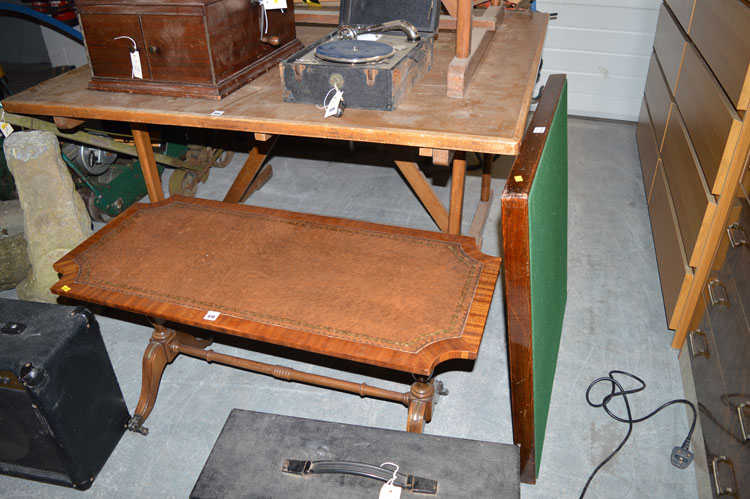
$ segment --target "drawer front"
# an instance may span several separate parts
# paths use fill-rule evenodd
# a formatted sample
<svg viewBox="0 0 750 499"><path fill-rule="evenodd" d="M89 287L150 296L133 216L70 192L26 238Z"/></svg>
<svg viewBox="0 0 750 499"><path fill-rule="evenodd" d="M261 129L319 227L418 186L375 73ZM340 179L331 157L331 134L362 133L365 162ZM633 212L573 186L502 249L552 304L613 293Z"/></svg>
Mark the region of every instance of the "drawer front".
<svg viewBox="0 0 750 499"><path fill-rule="evenodd" d="M144 41L147 48L149 65L153 81L199 83L212 83L213 79L207 44L207 36L203 18L198 16L142 15L141 22L143 27Z"/></svg>
<svg viewBox="0 0 750 499"><path fill-rule="evenodd" d="M718 479L714 477L717 494L720 489L731 488L740 492L750 491L750 409L750 330L738 298L736 280L726 266L721 272L711 274L704 292L719 365L726 392L721 401L716 417L721 423L722 433L717 437L716 446L713 452L726 458L726 462L721 459L715 462L715 467L719 474ZM718 464L724 465L725 470L721 472Z"/></svg>
<svg viewBox="0 0 750 499"><path fill-rule="evenodd" d="M731 101L737 109L747 110L750 99L750 84L748 80L748 67L750 63L750 7L739 0L696 0L695 10L690 34L696 46L718 79Z"/></svg>
<svg viewBox="0 0 750 499"><path fill-rule="evenodd" d="M646 196L647 202L650 198L651 192L658 159L659 159L658 147L656 141L646 99L644 98L642 102L638 123L636 129L636 137L640 158Z"/></svg>
<svg viewBox="0 0 750 499"><path fill-rule="evenodd" d="M658 60L652 51L645 88L645 94L658 146L658 150L661 150L667 123L673 103L671 94L664 78Z"/></svg>
<svg viewBox="0 0 750 499"><path fill-rule="evenodd" d="M733 277L737 287L738 299L746 315L750 313L750 206L744 197L740 202L742 209L739 216L739 220L735 223L730 223L724 235L724 239L728 247L725 265Z"/></svg>
<svg viewBox="0 0 750 499"><path fill-rule="evenodd" d="M676 21L663 3L660 9L654 42L654 48L668 84L672 92L676 90L685 47L687 43L686 39Z"/></svg>
<svg viewBox="0 0 750 499"><path fill-rule="evenodd" d="M711 456L716 454L722 447L724 428L728 422L728 418L724 409L725 389L713 334L707 312L705 312L698 328L689 332L686 339L697 399L699 403L699 414L709 465L711 465ZM697 306L705 308L705 300L703 296Z"/></svg>
<svg viewBox="0 0 750 499"><path fill-rule="evenodd" d="M670 116L661 153L668 184L670 189L677 219L688 262L691 267L696 267L716 208L715 200L710 193L678 110L674 109Z"/></svg>
<svg viewBox="0 0 750 499"><path fill-rule="evenodd" d="M692 18L695 0L669 0L666 2L679 22L682 28L686 33L690 34L690 23Z"/></svg>
<svg viewBox="0 0 750 499"><path fill-rule="evenodd" d="M672 329L676 328L676 323L680 318L689 289L693 279L693 273L687 264L669 190L664 172L660 161L657 167L649 204L649 210L659 273L668 325Z"/></svg>
<svg viewBox="0 0 750 499"><path fill-rule="evenodd" d="M147 60L144 41L138 16L133 15L81 14L80 20L93 75L98 77L109 78L128 79L132 78L132 67L130 55L131 40L125 39L113 39L118 37L125 36L133 39L137 46L142 68L143 78L147 80L152 78Z"/></svg>
<svg viewBox="0 0 750 499"><path fill-rule="evenodd" d="M685 52L680 84L674 97L683 119L711 192L718 195L721 191L732 157L735 144L739 137L742 121L716 79L693 45L689 44Z"/></svg>

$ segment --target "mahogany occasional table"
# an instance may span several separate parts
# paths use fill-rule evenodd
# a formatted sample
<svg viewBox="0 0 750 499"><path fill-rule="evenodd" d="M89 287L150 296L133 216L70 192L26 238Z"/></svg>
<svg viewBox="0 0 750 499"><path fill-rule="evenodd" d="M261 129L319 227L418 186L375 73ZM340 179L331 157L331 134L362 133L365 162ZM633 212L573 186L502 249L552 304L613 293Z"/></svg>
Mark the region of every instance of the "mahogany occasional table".
<svg viewBox="0 0 750 499"><path fill-rule="evenodd" d="M156 329L144 354L141 396L128 428L145 433L143 423L153 408L163 369L180 353L288 379L403 403L408 407L407 430L419 433L429 420L442 385L430 378L436 364L452 358L476 358L500 267L500 258L484 255L477 249L474 238L219 202L174 196L163 202L132 206L54 265L63 276L51 289L57 294L148 316ZM415 374L416 381L408 392L401 393L238 358L206 350L213 331ZM207 337L197 337L194 328L180 328L185 325L201 328Z"/></svg>

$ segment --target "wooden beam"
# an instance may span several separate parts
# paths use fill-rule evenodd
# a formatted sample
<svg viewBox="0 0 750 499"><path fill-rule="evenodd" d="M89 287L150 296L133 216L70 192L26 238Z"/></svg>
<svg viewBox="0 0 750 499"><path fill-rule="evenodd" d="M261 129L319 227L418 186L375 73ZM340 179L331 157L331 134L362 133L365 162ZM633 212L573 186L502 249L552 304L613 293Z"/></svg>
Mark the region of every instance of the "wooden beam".
<svg viewBox="0 0 750 499"><path fill-rule="evenodd" d="M481 28L493 31L497 29L498 20L494 18L488 18L476 15L472 16L472 28ZM456 31L457 27L457 18L446 15L441 15L439 21L438 29L442 31Z"/></svg>
<svg viewBox="0 0 750 499"><path fill-rule="evenodd" d="M398 160L395 160L395 163L440 230L444 232L448 232L449 223L448 220L448 213L442 203L434 192L428 181L415 162Z"/></svg>
<svg viewBox="0 0 750 499"><path fill-rule="evenodd" d="M491 195L491 183L493 159L493 155L488 153L484 153L482 157L483 164L483 168L481 184L481 188L480 201L488 201Z"/></svg>
<svg viewBox="0 0 750 499"><path fill-rule="evenodd" d="M59 117L57 116L53 118L55 124L59 130L67 130L75 128L86 122L86 120L77 119L73 118L65 117Z"/></svg>
<svg viewBox="0 0 750 499"><path fill-rule="evenodd" d="M419 155L423 157L431 157L433 164L440 166L450 166L452 161L454 157L455 151L451 150L440 149L424 148L419 148Z"/></svg>
<svg viewBox="0 0 750 499"><path fill-rule="evenodd" d="M165 198L161 181L155 160L149 132L146 124L135 123L131 123L131 128L143 175L150 201L153 203L164 200Z"/></svg>
<svg viewBox="0 0 750 499"><path fill-rule="evenodd" d="M295 8L295 23L320 24L337 26L339 23L339 10L304 10Z"/></svg>
<svg viewBox="0 0 750 499"><path fill-rule="evenodd" d="M447 79L447 96L455 98L463 98L472 76L493 35L493 31L483 28L472 28L470 21L468 28L472 34L467 35L462 32L466 25L462 23L462 19L458 18L456 56L449 65ZM505 10L500 6L491 6L485 10L483 18L492 19L499 23Z"/></svg>
<svg viewBox="0 0 750 499"><path fill-rule="evenodd" d="M463 205L464 189L466 169L466 153L458 150L453 161L452 172L451 194L449 211L448 234L461 234L462 211Z"/></svg>
<svg viewBox="0 0 750 499"><path fill-rule="evenodd" d="M262 187L272 178L273 174L272 165L270 164L265 164L250 185L242 197L239 202L244 203L251 195Z"/></svg>
<svg viewBox="0 0 750 499"><path fill-rule="evenodd" d="M490 190L487 197L487 200L480 200L471 223L468 235L474 238L478 247L481 248L483 238L483 234L488 218L490 206L491 207L494 195L492 190Z"/></svg>
<svg viewBox="0 0 750 499"><path fill-rule="evenodd" d="M468 58L471 52L472 22L472 5L471 0L458 0L457 12L454 16L457 20L456 49L456 58Z"/></svg>
<svg viewBox="0 0 750 499"><path fill-rule="evenodd" d="M274 135L262 133L254 133L254 136L255 140L261 142L265 142L269 140L274 137Z"/></svg>
<svg viewBox="0 0 750 499"><path fill-rule="evenodd" d="M445 7L451 17L457 17L458 7L458 0L442 0L442 3Z"/></svg>
<svg viewBox="0 0 750 499"><path fill-rule="evenodd" d="M250 186L267 157L276 141L272 141L263 143L254 143L245 162L226 195L223 202L238 203L242 201L250 187Z"/></svg>

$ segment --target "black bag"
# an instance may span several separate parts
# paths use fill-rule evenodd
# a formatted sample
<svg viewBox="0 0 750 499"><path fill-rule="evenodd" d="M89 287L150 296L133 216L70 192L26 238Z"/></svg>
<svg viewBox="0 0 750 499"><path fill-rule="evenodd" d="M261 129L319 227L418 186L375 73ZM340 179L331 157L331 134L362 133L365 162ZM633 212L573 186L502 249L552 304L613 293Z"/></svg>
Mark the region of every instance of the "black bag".
<svg viewBox="0 0 750 499"><path fill-rule="evenodd" d="M101 336L98 324L90 311L82 307L35 303L0 298L0 473L81 489L88 489L124 433L129 414Z"/></svg>

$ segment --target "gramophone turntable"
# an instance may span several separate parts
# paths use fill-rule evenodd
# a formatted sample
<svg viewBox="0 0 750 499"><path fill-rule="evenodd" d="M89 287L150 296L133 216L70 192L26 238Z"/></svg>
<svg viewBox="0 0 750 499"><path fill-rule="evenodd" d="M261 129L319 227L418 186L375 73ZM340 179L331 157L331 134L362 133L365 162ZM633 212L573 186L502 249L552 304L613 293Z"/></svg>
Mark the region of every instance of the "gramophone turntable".
<svg viewBox="0 0 750 499"><path fill-rule="evenodd" d="M375 2L364 0L345 0L340 3L340 28L281 62L281 73L285 101L321 105L336 89L342 92L346 107L385 110L393 110L421 76L430 70L432 62L432 45L439 15L439 0L424 0L405 2L401 0L380 0Z"/></svg>

